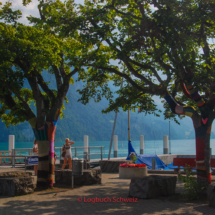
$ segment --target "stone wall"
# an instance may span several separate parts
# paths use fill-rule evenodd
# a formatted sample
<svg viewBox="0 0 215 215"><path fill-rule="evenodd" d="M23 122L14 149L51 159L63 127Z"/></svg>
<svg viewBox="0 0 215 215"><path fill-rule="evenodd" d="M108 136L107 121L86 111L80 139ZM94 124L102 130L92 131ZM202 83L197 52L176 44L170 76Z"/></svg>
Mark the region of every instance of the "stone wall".
<svg viewBox="0 0 215 215"><path fill-rule="evenodd" d="M107 173L119 173L119 166L120 164L130 162L127 160L100 160L99 163L100 167L102 172Z"/></svg>
<svg viewBox="0 0 215 215"><path fill-rule="evenodd" d="M17 171L13 171L15 172L6 172L0 173L0 178L11 177L28 177L32 176L32 172Z"/></svg>
<svg viewBox="0 0 215 215"><path fill-rule="evenodd" d="M75 175L74 178L74 185L86 185L97 184L101 184L101 170L99 169L89 169L83 171L83 175ZM66 169L64 170L56 170L55 173L55 183L58 184L64 185L71 186L72 182L72 171L70 170L66 170Z"/></svg>
<svg viewBox="0 0 215 215"><path fill-rule="evenodd" d="M90 169L90 162L86 162L86 160L84 160L83 168L86 169ZM64 163L64 161L62 158L60 161L60 164L56 165L57 167L61 169ZM65 167L65 169L69 169L69 166L68 161Z"/></svg>
<svg viewBox="0 0 215 215"><path fill-rule="evenodd" d="M34 192L34 187L33 182L32 173L28 172L7 172L5 173L1 173L0 176L0 196L8 196L12 197L17 196L29 194Z"/></svg>
<svg viewBox="0 0 215 215"><path fill-rule="evenodd" d="M147 198L145 199L151 198L155 198L159 196L168 196L174 194L175 192L177 177L175 176L166 176L154 175L150 175L152 176L147 176L143 178L137 178L131 179L131 181L129 191L129 196L137 198Z"/></svg>

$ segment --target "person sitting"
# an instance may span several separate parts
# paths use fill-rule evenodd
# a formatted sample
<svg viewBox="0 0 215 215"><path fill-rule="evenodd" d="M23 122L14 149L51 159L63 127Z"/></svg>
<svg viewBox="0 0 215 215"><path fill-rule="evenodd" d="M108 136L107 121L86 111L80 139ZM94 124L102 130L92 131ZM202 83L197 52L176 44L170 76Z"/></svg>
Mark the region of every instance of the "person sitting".
<svg viewBox="0 0 215 215"><path fill-rule="evenodd" d="M67 163L67 159L69 164L69 169L72 169L72 159L71 144L72 146L75 142L74 141L70 141L69 138L66 138L65 141L65 143L62 148L62 151L65 152L64 161L64 165L63 163L62 169L64 169Z"/></svg>

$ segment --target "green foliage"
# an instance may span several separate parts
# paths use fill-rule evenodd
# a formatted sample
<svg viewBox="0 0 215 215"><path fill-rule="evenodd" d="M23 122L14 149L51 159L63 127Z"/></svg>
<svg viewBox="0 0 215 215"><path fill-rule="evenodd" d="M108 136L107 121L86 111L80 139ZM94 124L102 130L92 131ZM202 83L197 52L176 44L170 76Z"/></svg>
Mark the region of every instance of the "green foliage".
<svg viewBox="0 0 215 215"><path fill-rule="evenodd" d="M198 195L202 192L201 191L205 189L205 187L201 182L197 181L197 178L193 176L193 174L191 170L189 169L189 165L185 167L184 168L186 175L186 176L179 175L178 180L182 181L184 184L184 192L182 194L184 197L190 200L194 200L199 199L200 196Z"/></svg>
<svg viewBox="0 0 215 215"><path fill-rule="evenodd" d="M15 26L16 24L18 19L21 18L22 14L20 10L13 11L11 8L12 4L11 2L6 2L2 8L0 10L0 19L4 19L7 23L14 23ZM1 5L2 5L1 1L0 4Z"/></svg>
<svg viewBox="0 0 215 215"><path fill-rule="evenodd" d="M215 74L214 67L214 45L209 43L209 39L214 38L215 21L213 8L215 7L215 1L179 1L175 0L159 1L137 1L133 0L113 1L87 0L85 4L79 6L80 10L83 14L84 31L80 31L80 37L82 42L93 44L94 49L89 50L88 54L90 58L86 65L88 66L88 82L85 89L81 91L83 103L88 102L90 97L96 93L103 96L100 87L97 92L96 88L109 79L119 86L122 78L124 79L124 85L122 90L118 90L118 98L114 99L110 96L110 92L104 88L106 98L110 101L110 106L103 112L116 111L120 106L125 110L131 108L140 107L141 111L148 113L154 112L156 108L151 95L164 96L167 90L185 104L190 105L196 105L183 95L179 82L187 80L186 72L192 69L194 86L206 99L211 99L212 95L205 92L212 87L213 78ZM173 118L178 123L174 114L169 114L169 108L165 113L165 118ZM94 78L98 83L96 86L92 81Z"/></svg>
<svg viewBox="0 0 215 215"><path fill-rule="evenodd" d="M78 22L79 16L75 9L76 7L73 1L67 1L67 5L58 0L54 1L39 1L38 7L40 18L30 16L28 18L31 23L30 27L17 22L22 15L21 10L12 10L12 3L1 4L0 13L0 32L1 36L0 41L0 80L1 84L0 95L0 118L5 122L6 126L15 125L35 117L37 117L37 126L42 126L47 118L54 117L50 115L55 113L57 108L63 110L65 109L63 101L69 88L69 84L74 84L73 75L78 72L81 74L84 73L83 65L83 61L86 61L86 55L82 54L83 49L87 51L87 44L80 43L78 29L81 22ZM57 84L57 89L50 88L50 81L44 81L44 70L48 71ZM23 5L28 6L33 1L29 0L23 0ZM62 31L70 25L70 31L69 35ZM36 112L32 109L31 104L36 105ZM62 14L66 15L67 19L61 20ZM24 82L28 82L29 88L25 88ZM59 24L63 21L70 23L63 25ZM65 117L62 110L59 117ZM73 25L70 19L73 19ZM69 11L69 14L65 12Z"/></svg>

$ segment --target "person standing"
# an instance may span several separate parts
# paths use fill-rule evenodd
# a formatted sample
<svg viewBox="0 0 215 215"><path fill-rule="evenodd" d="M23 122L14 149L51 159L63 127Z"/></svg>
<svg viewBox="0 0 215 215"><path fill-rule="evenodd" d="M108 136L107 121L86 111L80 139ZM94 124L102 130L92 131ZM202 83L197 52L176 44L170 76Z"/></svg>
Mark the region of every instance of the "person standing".
<svg viewBox="0 0 215 215"><path fill-rule="evenodd" d="M62 151L65 152L64 161L64 165L63 163L62 169L64 169L67 163L67 159L69 164L69 169L72 169L72 159L71 144L72 146L75 142L74 141L70 141L69 138L66 138L65 141L65 143L62 148Z"/></svg>
<svg viewBox="0 0 215 215"><path fill-rule="evenodd" d="M37 141L38 140L34 139L34 144L33 151L33 155L38 157L38 148ZM38 165L34 165L34 169L35 175L37 175Z"/></svg>
<svg viewBox="0 0 215 215"><path fill-rule="evenodd" d="M56 165L57 155L55 151L55 145L54 146L54 165L55 163ZM54 139L54 145L55 143L55 141Z"/></svg>

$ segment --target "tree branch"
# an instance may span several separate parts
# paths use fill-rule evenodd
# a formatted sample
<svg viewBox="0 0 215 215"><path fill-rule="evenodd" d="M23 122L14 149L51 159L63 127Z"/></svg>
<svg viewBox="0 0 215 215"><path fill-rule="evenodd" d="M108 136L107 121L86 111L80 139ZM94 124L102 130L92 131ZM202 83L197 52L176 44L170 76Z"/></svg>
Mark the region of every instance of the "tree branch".
<svg viewBox="0 0 215 215"><path fill-rule="evenodd" d="M78 69L76 67L72 72L67 75L68 78L72 77L72 76L78 72Z"/></svg>
<svg viewBox="0 0 215 215"><path fill-rule="evenodd" d="M150 93L152 92L150 88L150 90L146 88L144 88L135 83L129 76L125 74L120 72L113 68L109 68L100 66L96 66L92 64L88 64L87 66L92 66L98 69L100 69L108 71L108 72L116 74L124 78L130 83L131 83L132 86L139 90L144 92L145 93Z"/></svg>
<svg viewBox="0 0 215 215"><path fill-rule="evenodd" d="M42 10L41 9L42 5L38 5L39 15L40 13L40 18L43 22L44 21L46 20L44 15L42 14ZM41 2L44 4L44 1Z"/></svg>
<svg viewBox="0 0 215 215"><path fill-rule="evenodd" d="M55 65L52 65L52 68L54 72L56 80L57 89L59 90L62 85L61 77L60 73L58 69Z"/></svg>
<svg viewBox="0 0 215 215"><path fill-rule="evenodd" d="M38 83L44 91L45 91L52 101L56 100L55 99L55 96L53 92L49 89L44 80L41 74L35 70L34 71L36 75L37 73L36 77L37 76Z"/></svg>
<svg viewBox="0 0 215 215"><path fill-rule="evenodd" d="M180 81L180 85L182 89L184 94L187 98L192 99L189 92L188 91L185 85L182 81Z"/></svg>
<svg viewBox="0 0 215 215"><path fill-rule="evenodd" d="M64 80L66 78L66 74L64 68L64 60L62 52L61 54L59 54L62 60L61 59L61 64L59 68L60 73Z"/></svg>
<svg viewBox="0 0 215 215"><path fill-rule="evenodd" d="M105 8L109 8L108 7L113 9L118 13L122 15L129 16L130 16L135 19L142 20L142 18L140 17L134 16L133 14L129 13L130 12L125 13L117 9L112 5L109 6Z"/></svg>
<svg viewBox="0 0 215 215"><path fill-rule="evenodd" d="M154 84L142 75L141 75L137 72L135 71L131 65L127 60L123 60L123 61L131 73L136 77L143 81L151 87L155 88L158 86Z"/></svg>
<svg viewBox="0 0 215 215"><path fill-rule="evenodd" d="M18 97L16 93L16 95L21 102L25 110L20 110L20 108L16 108L16 104L17 105L12 96L11 93L8 92L8 93L4 95L0 95L0 99L6 104L11 111L20 111L24 113L22 114L28 118L25 120L28 120L35 117L35 115L32 110L31 110L29 106L18 94Z"/></svg>
<svg viewBox="0 0 215 215"><path fill-rule="evenodd" d="M36 102L37 112L37 123L36 127L39 128L43 126L45 122L45 115L43 113L44 104L43 99L44 101L43 95L42 95L35 76L31 73L29 73L28 67L17 58L14 62L22 69L25 74L25 76L27 79L30 85L33 92L33 96Z"/></svg>
<svg viewBox="0 0 215 215"><path fill-rule="evenodd" d="M140 67L142 69L150 69L153 73L159 82L162 83L163 81L162 80L155 69L148 64L144 64L144 65L137 62L129 58L129 61L133 64Z"/></svg>

